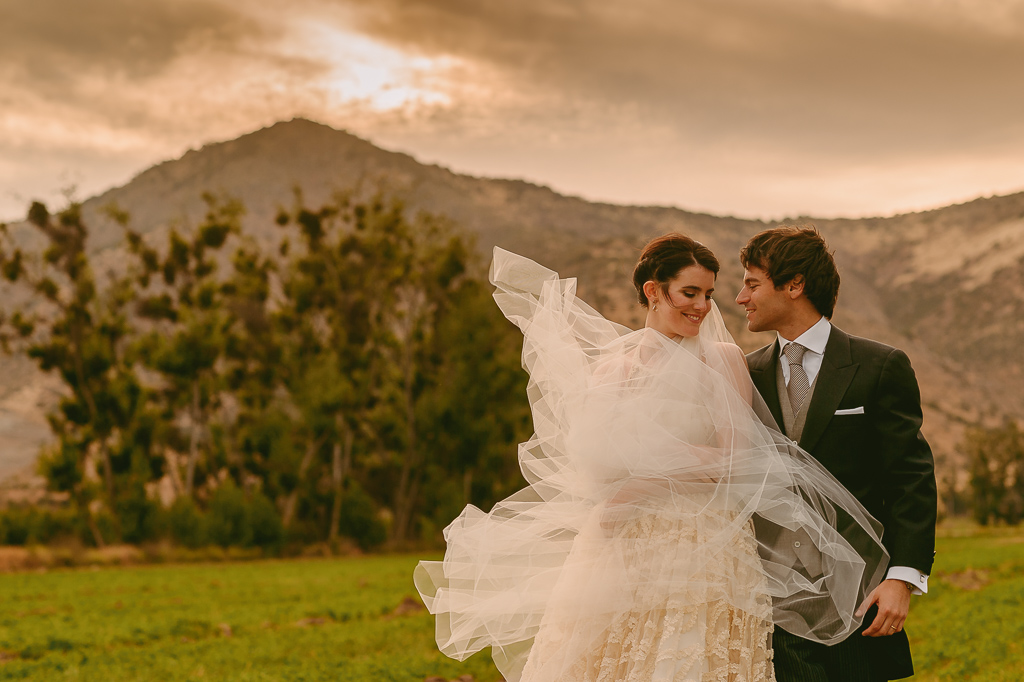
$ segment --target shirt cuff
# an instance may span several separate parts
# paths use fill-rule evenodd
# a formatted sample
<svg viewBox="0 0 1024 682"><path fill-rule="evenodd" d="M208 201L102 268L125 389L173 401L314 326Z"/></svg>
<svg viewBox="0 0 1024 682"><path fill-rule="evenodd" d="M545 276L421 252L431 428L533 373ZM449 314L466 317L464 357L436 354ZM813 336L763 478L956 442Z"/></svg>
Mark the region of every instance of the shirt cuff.
<svg viewBox="0 0 1024 682"><path fill-rule="evenodd" d="M902 566L893 566L888 569L886 579L892 579L901 580L911 585L911 593L918 595L927 593L928 589L928 580L929 576L914 568Z"/></svg>

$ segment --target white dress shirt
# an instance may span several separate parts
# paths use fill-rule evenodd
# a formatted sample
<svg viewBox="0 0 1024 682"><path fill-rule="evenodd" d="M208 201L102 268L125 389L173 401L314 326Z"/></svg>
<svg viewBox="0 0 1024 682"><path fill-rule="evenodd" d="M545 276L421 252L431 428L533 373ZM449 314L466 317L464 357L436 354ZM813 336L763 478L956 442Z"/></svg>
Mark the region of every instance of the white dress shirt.
<svg viewBox="0 0 1024 682"><path fill-rule="evenodd" d="M780 348L784 348L789 342L794 342L804 346L807 350L803 356L802 364L808 379L808 385L813 384L821 367L823 356L831 331L831 324L823 315L818 321L796 339L789 340L779 335ZM782 366L784 379L787 386L789 382L789 363L783 361Z"/></svg>
<svg viewBox="0 0 1024 682"><path fill-rule="evenodd" d="M822 364L824 352L831 332L831 324L825 317L821 317L816 323L795 339L789 340L779 334L779 346L782 350L787 343L794 342L803 346L808 350L803 354L802 364L808 379L808 383L812 385L816 379ZM928 576L913 567L899 566L890 566L887 572L886 578L903 581L911 586L912 594L923 594L928 592ZM782 370L787 387L790 379L789 362L781 362Z"/></svg>

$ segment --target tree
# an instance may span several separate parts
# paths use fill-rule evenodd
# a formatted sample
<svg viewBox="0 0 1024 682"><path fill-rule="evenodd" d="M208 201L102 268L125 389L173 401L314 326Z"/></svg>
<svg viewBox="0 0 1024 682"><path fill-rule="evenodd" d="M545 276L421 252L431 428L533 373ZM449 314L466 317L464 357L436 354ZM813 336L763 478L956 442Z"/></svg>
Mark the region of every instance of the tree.
<svg viewBox="0 0 1024 682"><path fill-rule="evenodd" d="M222 287L226 308L232 320L226 340L223 380L225 412L229 412L212 434L219 448L226 453L226 464L231 477L241 485L257 484L272 495L269 461L278 459L277 454L282 445L288 446L287 434L291 419L280 407L280 372L283 350L270 307L271 279L277 268L277 262L255 242L244 239L232 258L232 270Z"/></svg>
<svg viewBox="0 0 1024 682"><path fill-rule="evenodd" d="M294 227L299 246L292 251L290 238L283 241L281 252L288 260L282 274L282 303L274 318L283 345L281 378L294 406L302 418L295 434L303 453L285 503L286 526L294 519L300 486L312 485L309 473L317 469L328 474L332 499L327 534L332 541L339 533L345 485L353 467L352 459L358 435L366 439L366 416L375 401L373 395L375 352L374 338L379 328L379 304L375 300L377 272L366 256L366 235L355 222L362 209L343 196L316 211L305 208L297 191L295 209L278 215L278 223L282 228ZM330 451L329 463L324 457Z"/></svg>
<svg viewBox="0 0 1024 682"><path fill-rule="evenodd" d="M316 211L303 207L299 194L295 210L280 215L278 224L295 230L297 246L283 245L290 258L281 270L283 299L274 320L283 340L282 381L303 426L296 426L296 485L307 485L306 500L315 500L319 490L331 489L328 538L338 535L347 482L352 479L392 514L390 539L393 546L406 542L418 520L435 516L436 495L423 495L423 484L455 479L467 502L474 484L484 502L515 478L514 438L526 435L525 375L519 367L519 338L499 314L482 282L473 275L481 269L467 240L447 221L432 215L407 216L401 203L378 198L356 203L343 196Z"/></svg>
<svg viewBox="0 0 1024 682"><path fill-rule="evenodd" d="M393 485L390 505L394 515L390 539L393 546L401 545L408 539L420 500L427 454L423 436L433 425L423 420L441 378L442 364L435 344L438 325L452 310L461 287L467 282L471 250L462 237L444 220L428 214L419 214L412 220L407 219L401 202L378 199L355 209L355 228L362 236L364 261L375 275L373 281L378 305L375 329L377 350L380 355L381 380L377 389L380 399L374 409L375 429L397 478Z"/></svg>
<svg viewBox="0 0 1024 682"><path fill-rule="evenodd" d="M40 461L52 489L69 492L99 545L113 536L136 542L153 534L152 483L167 475L179 498L168 513L169 529L181 542L202 543L218 526L217 542L250 541L245 518L271 530L252 529L251 542L278 542L284 525L291 540L333 540L345 534L367 549L387 539L398 547L416 535L430 539L465 503L488 505L519 485L514 445L529 433L526 378L519 365L520 337L493 305L471 242L443 218L424 214L410 216L399 202L379 197L359 202L342 195L316 210L305 207L298 192L294 208L277 216L284 237L275 250L241 234L242 205L205 194L208 214L193 232L170 230L165 246L153 246L129 225L127 213L109 209L127 237L127 268L97 284L86 251L87 231L75 204L56 216L34 204L29 219L49 244L41 259L22 252L6 230L0 230L0 272L30 297L0 321L0 338L13 350L26 350L44 369L59 372L68 390L51 422L59 441ZM115 522L110 532L102 528L104 508ZM235 245L229 262L226 245Z"/></svg>
<svg viewBox="0 0 1024 682"><path fill-rule="evenodd" d="M423 446L426 452L424 513L422 533L427 536L445 526L468 503L486 508L524 485L515 455L515 445L530 436L531 423L527 392L528 376L521 366L521 334L504 318L492 299L490 287L479 279L468 279L463 283L448 314L440 320L434 335L434 355L438 367L436 383L422 401L423 412L419 420L432 427L424 431Z"/></svg>
<svg viewBox="0 0 1024 682"><path fill-rule="evenodd" d="M120 496L135 498L143 485L161 474L160 461L152 457L150 438L152 422L145 418L145 392L134 372L129 341L134 331L127 313L135 295L129 279L112 273L102 293L99 289L86 251L88 230L82 218L80 205L72 203L54 217L42 203L33 202L28 214L29 223L47 239L47 247L38 260L22 252L4 226L1 233L0 266L6 279L26 289L32 296L6 320L5 347L13 341L44 370L59 374L67 390L49 423L59 441L39 462L51 489L68 492L82 515L86 517L94 542L101 547L106 542L95 518L93 501L102 502L117 524ZM92 460L97 459L102 485L98 492L87 474ZM139 507L121 504L120 509Z"/></svg>
<svg viewBox="0 0 1024 682"><path fill-rule="evenodd" d="M1024 517L1024 434L1015 420L1009 420L1000 427L968 429L960 448L969 458L971 476L970 483L973 494L973 510L976 520L983 525L999 520L1016 526Z"/></svg>
<svg viewBox="0 0 1024 682"><path fill-rule="evenodd" d="M217 258L229 235L240 232L239 219L243 212L242 204L232 200L219 201L214 195L204 194L208 209L205 219L193 234L184 236L174 229L169 232L167 247L162 259L157 251L147 245L139 234L128 229L128 246L137 259L132 273L141 290L136 311L139 317L151 322L151 329L136 342L144 365L159 374L161 381L151 394L168 427L156 433L165 451L186 452L184 474L179 469L177 458L168 456L167 461L178 495L194 497L198 474L202 479L209 470L211 462L202 467L201 454L204 443L209 452L211 423L221 406L222 392L221 364L225 356L229 331L233 320L226 307Z"/></svg>

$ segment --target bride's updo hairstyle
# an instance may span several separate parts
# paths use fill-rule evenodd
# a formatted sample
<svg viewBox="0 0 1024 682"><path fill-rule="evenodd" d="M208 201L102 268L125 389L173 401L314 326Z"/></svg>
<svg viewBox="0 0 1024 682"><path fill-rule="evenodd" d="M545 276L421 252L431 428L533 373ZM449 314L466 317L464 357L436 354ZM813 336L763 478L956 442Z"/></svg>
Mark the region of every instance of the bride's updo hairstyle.
<svg viewBox="0 0 1024 682"><path fill-rule="evenodd" d="M719 261L710 249L698 242L680 233L670 233L653 239L645 246L633 272L633 282L636 289L640 305L646 309L650 304L643 290L644 284L648 281L652 281L661 286L663 291L667 291L669 283L684 269L694 265L698 265L714 273L716 277L720 269Z"/></svg>

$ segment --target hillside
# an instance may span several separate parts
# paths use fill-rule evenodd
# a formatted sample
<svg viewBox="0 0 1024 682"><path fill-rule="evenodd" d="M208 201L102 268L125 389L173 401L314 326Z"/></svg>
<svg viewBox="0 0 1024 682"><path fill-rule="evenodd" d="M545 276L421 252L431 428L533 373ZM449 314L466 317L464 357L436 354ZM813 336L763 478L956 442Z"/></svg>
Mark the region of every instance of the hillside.
<svg viewBox="0 0 1024 682"><path fill-rule="evenodd" d="M735 255L748 237L767 226L762 222L692 213L673 208L620 206L583 201L524 181L474 178L420 163L408 155L386 151L347 133L299 118L198 150L146 170L126 185L85 201L85 214L94 231L91 246L101 268L116 267L122 238L120 228L103 217L102 208L112 202L131 213L133 227L145 233L160 233L170 225L195 225L203 213L202 192L213 191L241 199L247 208L245 230L260 239L273 239L276 209L293 204L293 189L300 186L307 204L315 207L341 189L367 195L379 190L402 196L409 209L445 214L474 234L484 255L496 244L537 259L563 273L580 277L580 294L612 319L635 326L641 318L628 279L639 248L649 237L672 230L684 231L712 247L723 261L717 299L738 342L749 350L772 338L745 332L740 309L732 303L742 273ZM800 220L817 224L833 246L844 277L835 323L852 333L873 337L907 349L920 376L926 409L926 431L939 457L941 478L949 478L957 468L955 447L966 424L1024 414L1024 398L1018 388L1022 364L1015 351L1024 339L1024 201L1024 193L895 217L851 220ZM6 378L0 393L0 479L28 465L42 437L43 411L55 400L52 388L20 360L4 358L0 370Z"/></svg>

